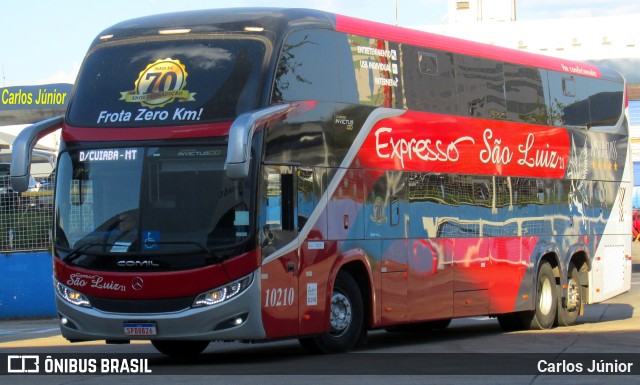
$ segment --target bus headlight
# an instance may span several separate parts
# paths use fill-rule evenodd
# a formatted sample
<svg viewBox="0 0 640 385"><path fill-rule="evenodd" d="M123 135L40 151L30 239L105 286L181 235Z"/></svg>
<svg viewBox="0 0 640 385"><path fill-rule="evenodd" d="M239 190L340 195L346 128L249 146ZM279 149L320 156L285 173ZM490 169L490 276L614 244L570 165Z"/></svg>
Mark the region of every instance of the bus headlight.
<svg viewBox="0 0 640 385"><path fill-rule="evenodd" d="M70 303L74 305L86 307L91 307L89 300L81 293L60 283L59 281L55 283L57 293L65 300Z"/></svg>
<svg viewBox="0 0 640 385"><path fill-rule="evenodd" d="M252 281L253 274L242 278L229 284L201 294L196 298L193 304L193 307L200 307L216 305L232 298L241 293L249 287Z"/></svg>

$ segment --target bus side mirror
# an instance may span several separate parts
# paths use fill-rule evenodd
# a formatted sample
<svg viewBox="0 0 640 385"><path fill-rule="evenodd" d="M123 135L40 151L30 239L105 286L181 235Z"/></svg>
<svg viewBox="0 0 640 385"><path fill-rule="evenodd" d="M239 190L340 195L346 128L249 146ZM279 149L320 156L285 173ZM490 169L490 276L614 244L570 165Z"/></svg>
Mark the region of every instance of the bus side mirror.
<svg viewBox="0 0 640 385"><path fill-rule="evenodd" d="M64 116L58 116L34 124L23 129L16 138L12 146L11 163L10 171L11 177L11 184L13 189L18 192L25 192L28 188L30 177L30 171L32 151L39 139L60 128L64 120Z"/></svg>
<svg viewBox="0 0 640 385"><path fill-rule="evenodd" d="M242 114L235 119L230 128L227 157L225 163L225 170L228 177L232 179L242 179L247 177L249 173L251 142L252 137L259 126L282 116L294 108L293 104L281 104Z"/></svg>

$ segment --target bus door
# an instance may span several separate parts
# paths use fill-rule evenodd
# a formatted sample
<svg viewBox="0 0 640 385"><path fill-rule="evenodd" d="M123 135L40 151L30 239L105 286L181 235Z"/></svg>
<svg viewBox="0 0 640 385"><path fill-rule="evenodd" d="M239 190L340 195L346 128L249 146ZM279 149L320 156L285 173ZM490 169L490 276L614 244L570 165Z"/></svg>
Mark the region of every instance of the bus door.
<svg viewBox="0 0 640 385"><path fill-rule="evenodd" d="M326 213L327 199L324 193L326 187L327 169L322 167L297 167L297 227L299 232L300 242L299 297L300 335L309 335L325 332L327 316L328 282L330 278L332 262L337 252L335 240L331 241L327 239L327 217Z"/></svg>
<svg viewBox="0 0 640 385"><path fill-rule="evenodd" d="M259 239L263 263L261 272L262 312L263 322L267 336L273 338L298 335L298 282L299 260L297 235L296 192L294 175L295 168L291 166L282 166L268 165L263 168L261 180L259 224Z"/></svg>

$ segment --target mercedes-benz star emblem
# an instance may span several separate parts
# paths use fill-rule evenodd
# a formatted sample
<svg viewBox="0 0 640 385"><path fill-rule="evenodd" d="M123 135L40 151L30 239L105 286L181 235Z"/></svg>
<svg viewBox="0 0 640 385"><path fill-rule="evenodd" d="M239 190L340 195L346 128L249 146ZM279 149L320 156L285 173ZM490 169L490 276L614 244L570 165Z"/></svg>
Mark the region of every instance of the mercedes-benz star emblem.
<svg viewBox="0 0 640 385"><path fill-rule="evenodd" d="M143 279L140 277L134 277L132 281L132 288L135 290L141 290L143 287L143 283L144 285Z"/></svg>

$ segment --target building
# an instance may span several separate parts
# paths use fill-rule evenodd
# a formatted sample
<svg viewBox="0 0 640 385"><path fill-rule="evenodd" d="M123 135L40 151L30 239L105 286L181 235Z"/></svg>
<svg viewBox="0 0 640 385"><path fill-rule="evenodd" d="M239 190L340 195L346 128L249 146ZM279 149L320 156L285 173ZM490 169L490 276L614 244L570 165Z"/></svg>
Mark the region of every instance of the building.
<svg viewBox="0 0 640 385"><path fill-rule="evenodd" d="M640 19L640 14L632 14L609 17L599 17L517 21L516 0L449 0L448 9L448 24L421 26L415 28L435 33L534 53L580 61L584 61L612 68L622 73L628 81L629 108L635 184L634 195L634 208L640 208L640 39L637 30L637 24Z"/></svg>

